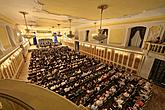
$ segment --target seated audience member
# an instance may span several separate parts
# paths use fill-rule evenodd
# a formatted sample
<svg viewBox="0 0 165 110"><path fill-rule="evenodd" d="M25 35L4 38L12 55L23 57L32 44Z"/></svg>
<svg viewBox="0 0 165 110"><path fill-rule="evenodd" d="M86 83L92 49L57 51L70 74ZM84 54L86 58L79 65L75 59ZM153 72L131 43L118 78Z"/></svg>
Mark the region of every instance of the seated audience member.
<svg viewBox="0 0 165 110"><path fill-rule="evenodd" d="M101 63L100 61L93 58L89 58L86 56L71 50L67 47L55 47L57 48L51 47L53 48L45 48L34 50L31 54L31 58L29 66L29 74L28 78L29 82L36 84L43 87L51 90L63 96L78 105L83 105L92 110L110 110L114 109L115 110L119 109L128 110L137 110L144 106L145 102L149 99L151 92L152 84L149 82L139 77L127 72L120 68L116 66L116 67L111 64L110 67L106 64Z"/></svg>

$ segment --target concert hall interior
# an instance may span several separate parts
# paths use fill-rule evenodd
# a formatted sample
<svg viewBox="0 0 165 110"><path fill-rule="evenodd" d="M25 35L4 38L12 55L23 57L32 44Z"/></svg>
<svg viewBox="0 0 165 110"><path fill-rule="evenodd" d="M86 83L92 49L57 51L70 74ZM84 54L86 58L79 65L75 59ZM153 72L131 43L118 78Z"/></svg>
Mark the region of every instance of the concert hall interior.
<svg viewBox="0 0 165 110"><path fill-rule="evenodd" d="M0 0L0 110L165 110L165 0Z"/></svg>

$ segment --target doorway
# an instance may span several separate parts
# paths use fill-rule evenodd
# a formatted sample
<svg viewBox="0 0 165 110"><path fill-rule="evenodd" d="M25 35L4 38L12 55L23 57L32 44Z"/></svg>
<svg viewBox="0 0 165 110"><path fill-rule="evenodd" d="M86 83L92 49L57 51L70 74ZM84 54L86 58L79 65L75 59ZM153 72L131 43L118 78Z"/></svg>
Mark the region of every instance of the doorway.
<svg viewBox="0 0 165 110"><path fill-rule="evenodd" d="M160 59L155 59L155 60L153 65L148 79L152 80L154 83L160 86L165 87L165 61L159 60Z"/></svg>
<svg viewBox="0 0 165 110"><path fill-rule="evenodd" d="M142 46L143 40L145 35L146 29L147 28L142 26L139 26L131 28L130 36L128 44L128 46L141 48Z"/></svg>

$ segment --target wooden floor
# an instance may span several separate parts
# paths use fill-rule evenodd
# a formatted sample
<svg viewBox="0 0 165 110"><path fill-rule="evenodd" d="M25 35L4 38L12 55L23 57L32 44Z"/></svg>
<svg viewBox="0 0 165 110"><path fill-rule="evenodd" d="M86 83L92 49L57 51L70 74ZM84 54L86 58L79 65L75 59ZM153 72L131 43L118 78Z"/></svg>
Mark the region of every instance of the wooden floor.
<svg viewBox="0 0 165 110"><path fill-rule="evenodd" d="M153 94L151 98L148 102L144 108L144 110L165 110L165 88L164 88L154 85L153 88ZM28 66L30 61L30 57L31 55L29 52L26 58L26 62L24 63L23 64L22 68L20 72L19 80L29 81L27 80L28 72Z"/></svg>

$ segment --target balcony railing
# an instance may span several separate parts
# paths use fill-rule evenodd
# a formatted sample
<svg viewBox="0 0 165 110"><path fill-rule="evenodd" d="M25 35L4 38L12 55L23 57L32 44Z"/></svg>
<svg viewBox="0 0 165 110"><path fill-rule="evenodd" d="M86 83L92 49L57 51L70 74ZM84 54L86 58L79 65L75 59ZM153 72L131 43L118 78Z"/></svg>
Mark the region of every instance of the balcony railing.
<svg viewBox="0 0 165 110"><path fill-rule="evenodd" d="M13 109L11 110L88 110L82 105L80 105L78 106L69 100L58 94L45 88L33 84L27 83L23 81L9 79L5 80L0 80L0 101L3 97L2 104L2 110L8 110L10 109L5 109L5 107L9 108L9 106L13 107L9 110ZM17 105L17 106L14 105L18 104ZM19 105L19 109L18 107Z"/></svg>
<svg viewBox="0 0 165 110"><path fill-rule="evenodd" d="M141 67L144 57L143 53L141 51L137 51L128 49L120 48L109 46L102 45L90 43L84 42L78 42L81 44L79 45L80 51L81 53L90 56L88 57L93 57L102 61L108 64L112 64L117 67L125 69L135 74L140 73ZM74 47L74 41L65 41L61 42L65 45L66 45L73 49Z"/></svg>
<svg viewBox="0 0 165 110"><path fill-rule="evenodd" d="M150 42L145 42L144 48L142 49L147 50L150 52L153 52L158 54L165 55L165 44L154 43Z"/></svg>
<svg viewBox="0 0 165 110"><path fill-rule="evenodd" d="M18 74L17 74L22 64L23 60L22 48L18 47L16 49L6 55L2 58L0 60L0 79L14 79L16 78ZM25 50L24 49L25 53L26 54L27 54L28 46L29 48L29 44L27 41L24 45L23 43L23 46Z"/></svg>

